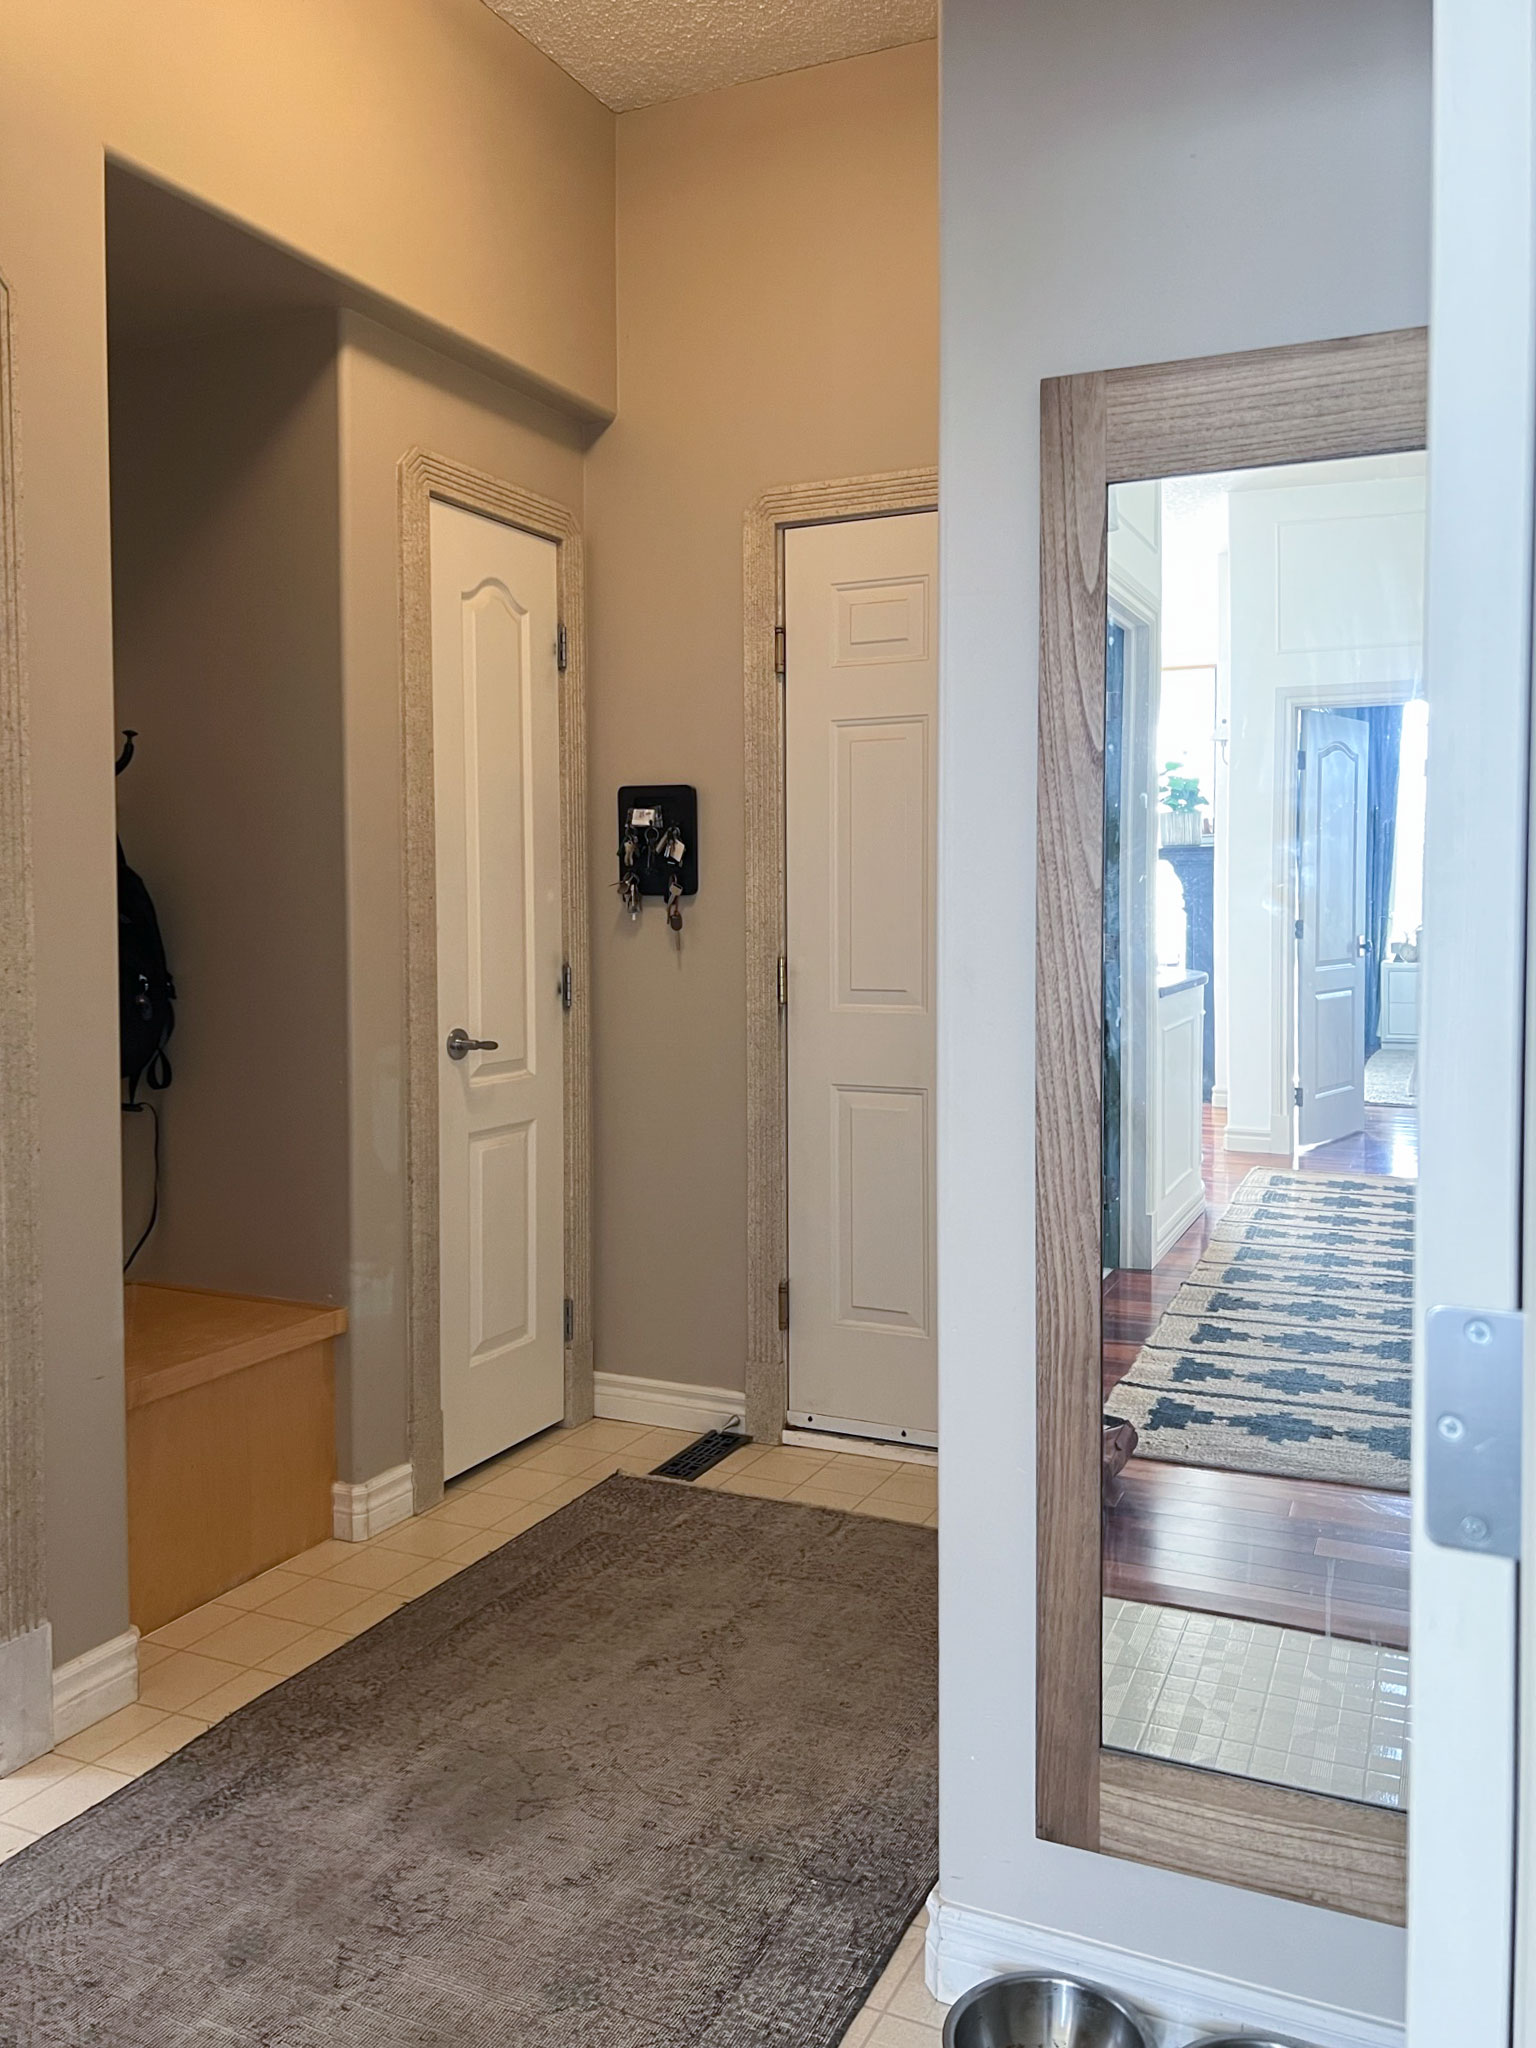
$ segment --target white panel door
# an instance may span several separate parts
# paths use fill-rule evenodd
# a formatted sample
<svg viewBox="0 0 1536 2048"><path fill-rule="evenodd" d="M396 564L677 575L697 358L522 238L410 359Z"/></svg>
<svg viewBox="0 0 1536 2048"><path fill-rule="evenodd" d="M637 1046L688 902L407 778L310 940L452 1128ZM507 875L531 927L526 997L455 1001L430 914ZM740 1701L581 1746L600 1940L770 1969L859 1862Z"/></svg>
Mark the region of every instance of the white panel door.
<svg viewBox="0 0 1536 2048"><path fill-rule="evenodd" d="M793 529L786 536L786 770L789 1100L789 1418L800 1426L930 1444L936 1441L933 954L934 930L937 518L930 513Z"/></svg>
<svg viewBox="0 0 1536 2048"><path fill-rule="evenodd" d="M1330 713L1303 711L1298 847L1298 1143L1305 1147L1361 1131L1364 1125L1368 728L1362 721Z"/></svg>
<svg viewBox="0 0 1536 2048"><path fill-rule="evenodd" d="M563 1417L563 1186L560 848L557 635L557 552L554 544L460 508L434 502L431 509L440 1136L440 1319L445 1475L452 1477ZM458 1058L448 1049L454 1033L480 1043Z"/></svg>

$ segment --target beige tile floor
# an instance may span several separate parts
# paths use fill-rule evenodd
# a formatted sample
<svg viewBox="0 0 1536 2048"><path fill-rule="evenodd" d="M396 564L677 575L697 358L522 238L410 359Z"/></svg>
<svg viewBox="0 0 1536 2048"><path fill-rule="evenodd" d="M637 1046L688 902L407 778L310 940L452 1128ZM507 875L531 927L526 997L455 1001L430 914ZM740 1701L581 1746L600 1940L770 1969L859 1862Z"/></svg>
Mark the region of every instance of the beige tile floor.
<svg viewBox="0 0 1536 2048"><path fill-rule="evenodd" d="M1406 1803L1410 1738L1409 1659L1404 1652L1263 1624L1108 1598L1104 1603L1103 1738L1107 1745L1267 1781L1401 1809Z"/></svg>
<svg viewBox="0 0 1536 2048"><path fill-rule="evenodd" d="M453 1483L441 1505L361 1545L330 1540L155 1631L140 1644L140 1699L0 1781L0 1860L68 1821L153 1767L208 1727L552 1513L616 1471L647 1473L690 1440L689 1433L602 1420L548 1434ZM695 1483L724 1491L802 1501L932 1526L937 1522L935 1467L798 1447L747 1447ZM923 1984L921 1920L908 1934L846 2040L853 2048L936 2048L943 2015Z"/></svg>

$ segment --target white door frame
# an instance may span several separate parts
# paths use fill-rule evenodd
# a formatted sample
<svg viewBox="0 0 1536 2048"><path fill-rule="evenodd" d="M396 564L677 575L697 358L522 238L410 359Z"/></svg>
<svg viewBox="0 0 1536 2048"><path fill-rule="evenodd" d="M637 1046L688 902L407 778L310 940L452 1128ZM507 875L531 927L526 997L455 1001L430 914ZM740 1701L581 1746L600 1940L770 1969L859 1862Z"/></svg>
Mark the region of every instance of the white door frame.
<svg viewBox="0 0 1536 2048"><path fill-rule="evenodd" d="M788 1280L788 1140L787 1035L779 966L785 955L785 774L783 710L784 534L786 528L937 510L938 472L931 466L851 479L777 487L764 493L744 515L744 682L746 822L747 1218L747 1354L745 1362L746 1429L758 1442L781 1442L788 1410L788 1349L780 1314L781 1286Z"/></svg>
<svg viewBox="0 0 1536 2048"><path fill-rule="evenodd" d="M1122 695L1121 851L1120 870L1121 1025L1120 1054L1120 1267L1149 1271L1156 1263L1155 1203L1152 1196L1157 1091L1151 1083L1157 1058L1156 888L1159 856L1156 804L1138 810L1131 797L1153 787L1160 694L1160 606L1123 571L1107 570L1108 617L1127 636ZM1139 987L1125 973L1126 958L1138 958L1141 971Z"/></svg>
<svg viewBox="0 0 1536 2048"><path fill-rule="evenodd" d="M1424 957L1420 964L1420 1146L1416 1306L1529 1307L1521 1256L1524 1180L1521 1105L1525 1066L1532 637L1532 477L1536 432L1536 6L1532 0L1461 0L1433 10L1434 149L1425 669L1430 703ZM1433 1648L1412 1663L1414 1768L1409 1839L1408 2035L1415 2048L1453 2039L1467 2048L1529 2043L1536 2025L1528 1977L1517 2018L1511 1987L1516 1923L1516 1795L1527 1808L1521 1918L1531 1928L1531 1764L1517 1773L1517 1604L1533 1566L1436 1546L1424 1531L1423 1451L1435 1418L1426 1413L1421 1344L1416 1347L1411 1642ZM1526 1462L1527 1542L1535 1474ZM1526 1445L1533 1441L1527 1364Z"/></svg>
<svg viewBox="0 0 1536 2048"><path fill-rule="evenodd" d="M408 1433L416 1513L443 1497L443 1441L440 1362L438 1020L430 541L430 504L435 499L518 528L556 545L559 617L566 650L560 701L561 882L565 956L571 971L571 1005L564 1018L564 1292L570 1306L565 1352L565 1426L591 1419L594 1404L590 1269L590 991L587 887L584 566L581 528L568 508L423 449L413 449L399 463L402 573L402 776L404 836L406 1026L406 1145L409 1217L407 1257Z"/></svg>
<svg viewBox="0 0 1536 2048"><path fill-rule="evenodd" d="M1296 761L1300 750L1303 711L1408 705L1424 694L1415 681L1310 685L1282 684L1275 691L1275 815L1273 888L1284 915L1273 922L1271 984L1276 993L1283 1022L1280 1038L1281 1064L1272 1077L1272 1133L1285 1129L1290 1142L1280 1155L1294 1158L1297 1127L1293 1090L1299 1062L1295 923L1299 913L1299 832Z"/></svg>

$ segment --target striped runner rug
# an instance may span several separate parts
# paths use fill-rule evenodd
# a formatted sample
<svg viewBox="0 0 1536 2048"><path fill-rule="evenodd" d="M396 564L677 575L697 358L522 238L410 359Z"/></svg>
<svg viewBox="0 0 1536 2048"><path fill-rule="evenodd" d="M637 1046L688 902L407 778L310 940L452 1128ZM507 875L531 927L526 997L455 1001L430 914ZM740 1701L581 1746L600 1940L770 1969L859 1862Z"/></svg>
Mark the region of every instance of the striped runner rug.
<svg viewBox="0 0 1536 2048"><path fill-rule="evenodd" d="M1108 1417L1133 1423L1140 1435L1139 1456L1161 1461L1407 1491L1409 1486L1414 1192L1411 1182L1258 1169L1245 1177L1200 1260L1105 1406Z"/></svg>

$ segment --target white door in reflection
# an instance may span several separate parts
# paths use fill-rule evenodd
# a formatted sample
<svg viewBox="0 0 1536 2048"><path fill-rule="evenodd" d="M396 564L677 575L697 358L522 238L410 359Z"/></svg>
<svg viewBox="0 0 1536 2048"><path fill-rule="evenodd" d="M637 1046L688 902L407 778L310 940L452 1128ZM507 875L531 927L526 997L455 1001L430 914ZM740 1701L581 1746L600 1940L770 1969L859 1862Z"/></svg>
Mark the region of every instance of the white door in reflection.
<svg viewBox="0 0 1536 2048"><path fill-rule="evenodd" d="M1368 944L1366 896L1369 744L1368 727L1358 719L1310 709L1302 714L1298 848L1297 1137L1304 1148L1364 1130L1366 1035L1365 1000Z"/></svg>

